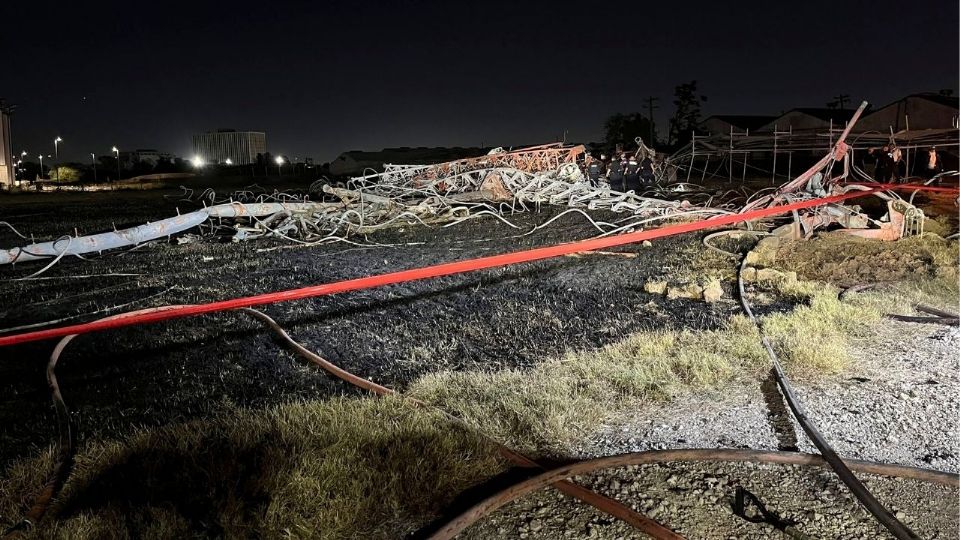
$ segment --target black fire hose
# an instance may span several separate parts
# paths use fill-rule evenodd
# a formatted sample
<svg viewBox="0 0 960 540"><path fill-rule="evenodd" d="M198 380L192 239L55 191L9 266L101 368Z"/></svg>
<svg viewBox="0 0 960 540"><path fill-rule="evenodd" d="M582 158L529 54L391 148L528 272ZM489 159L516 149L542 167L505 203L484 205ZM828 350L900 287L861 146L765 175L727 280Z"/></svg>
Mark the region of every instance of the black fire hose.
<svg viewBox="0 0 960 540"><path fill-rule="evenodd" d="M746 298L742 273L746 265L746 257L741 262L738 273L738 288L741 304L745 312L761 331L761 340L771 360L773 372L778 385L790 409L805 433L840 479L850 490L864 507L899 540L920 540L919 536L901 522L874 497L837 454L808 417L792 388L767 337L762 333L762 326L753 313Z"/></svg>

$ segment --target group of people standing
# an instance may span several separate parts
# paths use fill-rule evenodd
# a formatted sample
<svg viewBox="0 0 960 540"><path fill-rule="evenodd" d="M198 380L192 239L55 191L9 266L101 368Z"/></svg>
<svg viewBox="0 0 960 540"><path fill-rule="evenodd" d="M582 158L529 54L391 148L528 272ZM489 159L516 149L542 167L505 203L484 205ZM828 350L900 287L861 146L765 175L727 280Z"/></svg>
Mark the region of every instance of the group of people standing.
<svg viewBox="0 0 960 540"><path fill-rule="evenodd" d="M895 145L889 144L879 148L871 148L867 154L875 161L874 179L879 182L901 182L908 174L901 150ZM940 156L937 151L936 147L930 147L926 153L926 158L916 165L922 165L921 175L926 179L930 179L943 172L943 168Z"/></svg>
<svg viewBox="0 0 960 540"><path fill-rule="evenodd" d="M654 184L654 167L653 160L647 156L640 158L623 153L620 157L614 156L609 159L603 154L597 159L590 156L587 161L586 168L586 174L592 186L603 187L605 183L611 190L621 192L633 191L639 194L642 186Z"/></svg>

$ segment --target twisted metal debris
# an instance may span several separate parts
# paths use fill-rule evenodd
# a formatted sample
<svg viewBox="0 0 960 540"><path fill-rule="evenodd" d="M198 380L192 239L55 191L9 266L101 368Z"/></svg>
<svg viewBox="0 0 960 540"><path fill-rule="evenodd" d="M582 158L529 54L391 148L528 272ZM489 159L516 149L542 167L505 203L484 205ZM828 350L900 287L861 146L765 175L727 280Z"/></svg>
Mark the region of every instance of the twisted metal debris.
<svg viewBox="0 0 960 540"><path fill-rule="evenodd" d="M224 203L211 189L205 191L196 198L206 205L203 209L131 228L84 236L65 236L58 239L0 251L0 264L88 254L137 245L206 225L231 228L234 242L266 237L274 237L307 244L349 240L351 236L367 234L387 227L457 222L487 213L500 217L546 204L593 210L604 209L636 215L650 220L693 215L707 216L730 212L720 209L614 191L589 185L584 178L576 161L583 153L583 146L544 145L512 152L500 151L484 156L433 165L387 165L384 172L352 178L345 189L326 184L310 187L324 198L319 201L286 193L258 194L251 190L238 191ZM193 191L185 188L180 199L193 200Z"/></svg>

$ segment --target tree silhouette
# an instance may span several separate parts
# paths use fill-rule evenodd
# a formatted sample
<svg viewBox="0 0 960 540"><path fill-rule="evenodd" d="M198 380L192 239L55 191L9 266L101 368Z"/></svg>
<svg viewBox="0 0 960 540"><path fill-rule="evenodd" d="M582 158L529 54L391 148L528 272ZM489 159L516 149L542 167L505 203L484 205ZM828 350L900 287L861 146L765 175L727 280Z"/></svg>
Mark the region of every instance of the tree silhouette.
<svg viewBox="0 0 960 540"><path fill-rule="evenodd" d="M648 145L653 145L654 141L647 141L651 128L650 120L637 112L626 114L618 113L608 117L604 125L604 147L608 152L612 152L619 143L628 146L634 144L635 138L638 137L644 138L644 142Z"/></svg>
<svg viewBox="0 0 960 540"><path fill-rule="evenodd" d="M677 146L685 144L691 140L691 134L700 121L700 112L701 103L707 101L706 96L697 94L697 80L678 85L675 89L675 97L673 102L675 106L675 112L673 117L670 121L669 141Z"/></svg>

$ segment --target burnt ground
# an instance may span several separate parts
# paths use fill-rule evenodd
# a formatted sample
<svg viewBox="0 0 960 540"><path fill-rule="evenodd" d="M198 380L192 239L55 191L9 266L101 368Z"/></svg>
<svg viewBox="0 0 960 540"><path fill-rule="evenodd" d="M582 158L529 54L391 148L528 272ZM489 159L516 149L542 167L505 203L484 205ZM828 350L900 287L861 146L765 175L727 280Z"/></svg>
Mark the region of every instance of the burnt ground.
<svg viewBox="0 0 960 540"><path fill-rule="evenodd" d="M687 266L702 249L698 235L684 235L654 242L651 247L627 246L622 251L642 252L636 259L605 255L569 257L334 296L269 305L263 308L299 341L350 371L399 390L423 373L447 369L498 369L530 366L568 350L594 349L643 328L715 328L737 309L732 300L713 304L689 300L668 301L641 290L645 277L669 275ZM303 247L267 239L242 244L211 240L183 245L165 241L83 260L65 259L34 281L12 281L40 269L43 262L0 267L0 326L6 328L67 317L130 303L118 312L165 304L196 303L291 288L592 237L597 232L581 215L569 214L527 237L493 218L483 217L448 228L411 227L384 231L366 240L396 247L334 245ZM78 440L123 436L140 426L154 426L212 415L234 406L257 407L357 392L297 359L250 318L233 312L81 336L65 350L56 373L74 419ZM0 196L0 221L10 221L25 234L48 240L76 228L80 234L131 226L197 207L195 203L170 201L155 192ZM55 343L50 341L0 349L0 465L33 454L56 438L55 421L43 371ZM544 207L544 212L515 215L509 219L527 231L561 211ZM0 226L0 247L20 245L23 241ZM103 314L68 321L94 320ZM77 277L106 274L136 275Z"/></svg>

